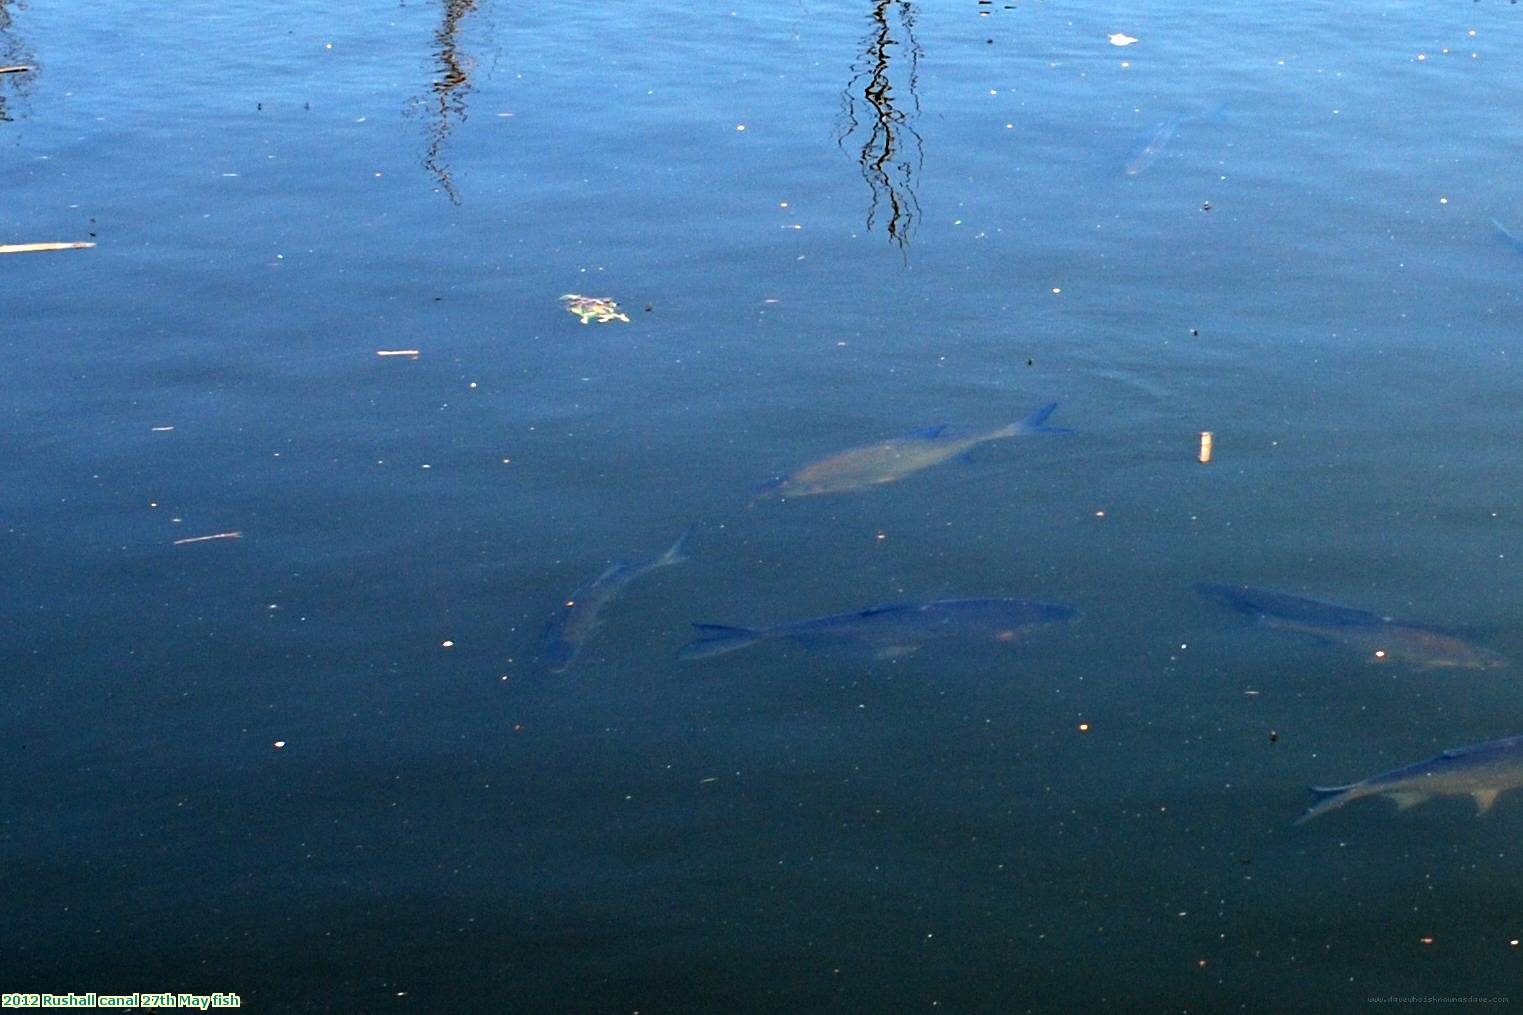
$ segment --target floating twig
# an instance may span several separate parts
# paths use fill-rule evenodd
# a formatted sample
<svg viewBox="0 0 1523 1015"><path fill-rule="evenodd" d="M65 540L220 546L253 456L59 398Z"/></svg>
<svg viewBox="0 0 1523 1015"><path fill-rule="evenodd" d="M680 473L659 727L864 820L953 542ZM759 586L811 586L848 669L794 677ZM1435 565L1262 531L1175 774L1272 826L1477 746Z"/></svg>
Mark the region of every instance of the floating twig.
<svg viewBox="0 0 1523 1015"><path fill-rule="evenodd" d="M35 252L92 248L97 245L93 242L46 242L44 243L35 243L0 245L0 254L13 254Z"/></svg>
<svg viewBox="0 0 1523 1015"><path fill-rule="evenodd" d="M232 531L208 535L178 539L174 540L174 545L178 545L194 543L213 540L230 539L237 539L242 538L242 531Z"/></svg>
<svg viewBox="0 0 1523 1015"><path fill-rule="evenodd" d="M401 349L399 350L377 350L376 355L383 357L404 356L416 358L420 355L420 350L414 349Z"/></svg>
<svg viewBox="0 0 1523 1015"><path fill-rule="evenodd" d="M30 72L35 68L25 65L15 65L11 66L0 67L0 74L6 74Z"/></svg>

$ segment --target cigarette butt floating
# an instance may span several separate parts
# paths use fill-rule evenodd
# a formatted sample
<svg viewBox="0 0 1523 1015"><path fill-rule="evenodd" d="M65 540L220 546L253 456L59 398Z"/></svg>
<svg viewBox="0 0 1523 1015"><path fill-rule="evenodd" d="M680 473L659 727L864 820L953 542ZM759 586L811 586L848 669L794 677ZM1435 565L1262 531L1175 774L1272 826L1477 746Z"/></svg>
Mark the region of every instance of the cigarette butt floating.
<svg viewBox="0 0 1523 1015"><path fill-rule="evenodd" d="M420 355L420 350L414 349L402 349L400 350L377 350L377 356L384 357L404 356L416 358Z"/></svg>
<svg viewBox="0 0 1523 1015"><path fill-rule="evenodd" d="M1213 435L1211 431L1202 431L1200 435L1200 442L1198 459L1202 464L1207 463L1211 460L1213 444Z"/></svg>
<svg viewBox="0 0 1523 1015"><path fill-rule="evenodd" d="M242 531L226 532L201 536L177 539L173 541L174 545L178 545L202 542L205 541L225 539L237 539L242 538Z"/></svg>
<svg viewBox="0 0 1523 1015"><path fill-rule="evenodd" d="M93 242L45 242L41 243L35 243L0 245L0 254L11 254L92 248L97 245Z"/></svg>

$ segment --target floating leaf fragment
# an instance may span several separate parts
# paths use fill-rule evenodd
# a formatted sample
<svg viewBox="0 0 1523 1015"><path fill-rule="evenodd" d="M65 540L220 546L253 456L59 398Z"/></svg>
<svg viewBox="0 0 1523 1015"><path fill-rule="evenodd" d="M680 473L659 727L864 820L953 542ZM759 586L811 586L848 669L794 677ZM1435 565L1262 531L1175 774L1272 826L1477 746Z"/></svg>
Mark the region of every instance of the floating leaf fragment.
<svg viewBox="0 0 1523 1015"><path fill-rule="evenodd" d="M1136 43L1140 40L1121 33L1113 33L1108 38L1109 42L1115 46L1122 47Z"/></svg>
<svg viewBox="0 0 1523 1015"><path fill-rule="evenodd" d="M606 323L617 320L629 323L630 318L618 309L618 303L609 298L600 298L584 296L579 294L566 294L560 298L568 303L567 308L569 312L578 316L584 325L595 319L598 323Z"/></svg>

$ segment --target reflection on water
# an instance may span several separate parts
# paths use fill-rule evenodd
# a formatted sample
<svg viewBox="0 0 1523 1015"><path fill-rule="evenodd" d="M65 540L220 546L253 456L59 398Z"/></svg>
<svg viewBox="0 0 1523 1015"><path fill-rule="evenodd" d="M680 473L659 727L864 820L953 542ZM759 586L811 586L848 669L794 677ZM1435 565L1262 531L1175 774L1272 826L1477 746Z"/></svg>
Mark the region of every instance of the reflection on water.
<svg viewBox="0 0 1523 1015"><path fill-rule="evenodd" d="M466 99L470 89L469 75L475 70L475 62L470 56L459 52L456 36L460 22L478 6L478 0L444 0L442 22L434 36L438 49L436 53L438 76L432 85L433 97L428 113L428 143L422 163L435 177L453 204L460 203L450 167L443 157L445 144L455 123L464 121L467 115Z"/></svg>
<svg viewBox="0 0 1523 1015"><path fill-rule="evenodd" d="M885 228L890 240L904 250L920 207L912 185L923 161L923 142L912 123L920 110L918 91L918 62L922 52L914 32L915 12L909 0L878 0L872 7L873 29L863 39L863 55L853 66L854 75L843 92L842 124L836 140L844 148L847 138L864 133L858 162L872 194L866 225L871 231L884 203L887 207ZM897 49L903 54L897 67L911 103L908 112L895 104L893 55Z"/></svg>
<svg viewBox="0 0 1523 1015"><path fill-rule="evenodd" d="M25 0L0 0L0 67L34 66L34 59L23 43L12 30L15 13L26 9ZM11 94L23 95L35 72L29 71L20 73L0 73L0 122L10 122L14 118L7 102Z"/></svg>

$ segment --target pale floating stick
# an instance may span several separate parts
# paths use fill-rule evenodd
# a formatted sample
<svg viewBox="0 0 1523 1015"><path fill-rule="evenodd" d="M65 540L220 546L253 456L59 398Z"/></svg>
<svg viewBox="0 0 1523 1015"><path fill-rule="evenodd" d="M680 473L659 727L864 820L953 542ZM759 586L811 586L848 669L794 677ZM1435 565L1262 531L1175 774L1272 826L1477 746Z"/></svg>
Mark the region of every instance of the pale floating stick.
<svg viewBox="0 0 1523 1015"><path fill-rule="evenodd" d="M0 245L0 254L11 254L92 248L97 245L93 242L47 242L43 243L35 243Z"/></svg>
<svg viewBox="0 0 1523 1015"><path fill-rule="evenodd" d="M34 68L26 65L15 65L11 66L0 67L0 74L6 74L30 72Z"/></svg>
<svg viewBox="0 0 1523 1015"><path fill-rule="evenodd" d="M227 539L238 539L242 538L242 531L232 531L208 535L178 539L173 541L174 545L178 545L202 542L205 541Z"/></svg>
<svg viewBox="0 0 1523 1015"><path fill-rule="evenodd" d="M1209 431L1202 431L1200 435L1200 445L1198 459L1200 463L1204 464L1210 462L1212 454L1213 442L1213 433Z"/></svg>
<svg viewBox="0 0 1523 1015"><path fill-rule="evenodd" d="M172 431L176 428L170 424L165 426L156 426L151 428L152 432L167 432Z"/></svg>
<svg viewBox="0 0 1523 1015"><path fill-rule="evenodd" d="M383 357L406 356L415 358L420 355L420 350L414 349L402 349L400 350L377 350L377 356Z"/></svg>

